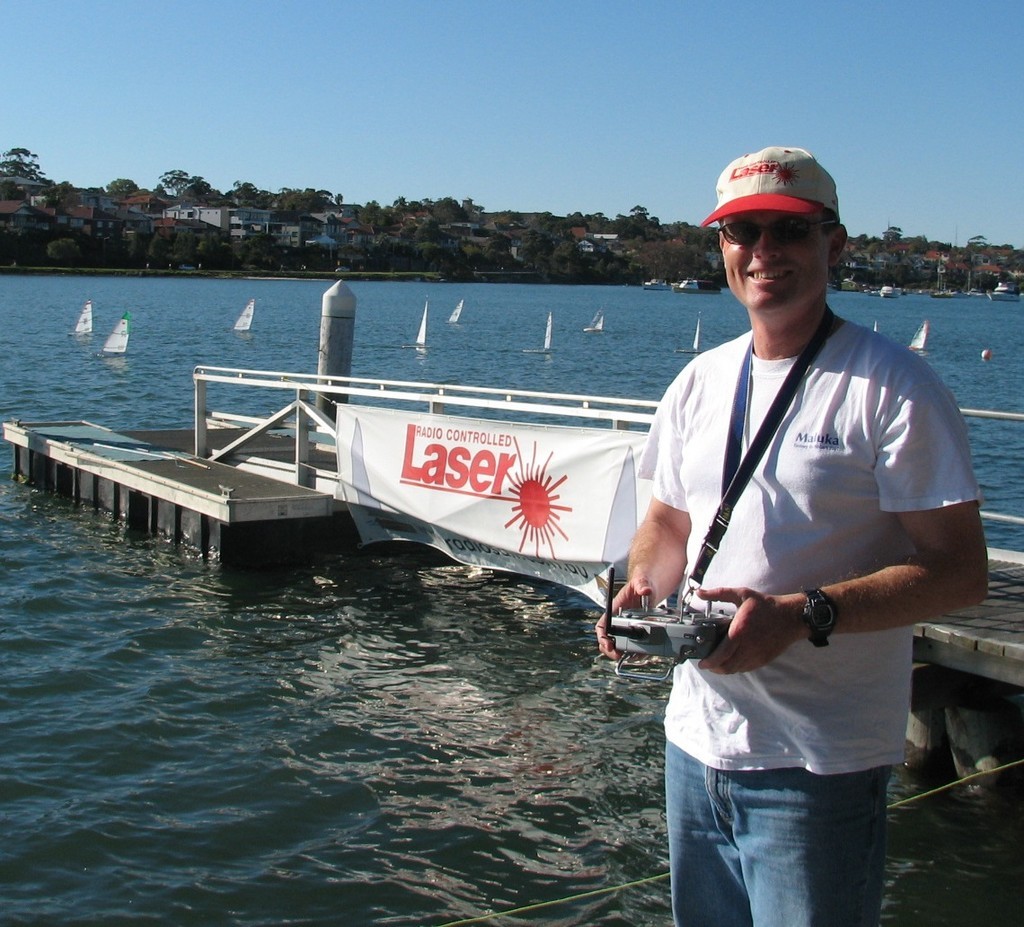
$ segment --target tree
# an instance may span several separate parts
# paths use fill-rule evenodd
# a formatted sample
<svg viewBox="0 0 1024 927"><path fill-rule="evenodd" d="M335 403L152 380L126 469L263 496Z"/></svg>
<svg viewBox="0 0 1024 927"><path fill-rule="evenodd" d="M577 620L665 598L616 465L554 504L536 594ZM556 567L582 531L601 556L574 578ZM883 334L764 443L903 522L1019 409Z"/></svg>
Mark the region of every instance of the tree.
<svg viewBox="0 0 1024 927"><path fill-rule="evenodd" d="M69 266L73 265L79 262L81 258L81 252L77 242L70 238L62 238L51 241L46 248L47 257L55 262Z"/></svg>
<svg viewBox="0 0 1024 927"><path fill-rule="evenodd" d="M196 250L196 260L205 269L227 269L233 265L233 252L229 243L224 239L213 236L205 236L199 240Z"/></svg>
<svg viewBox="0 0 1024 927"><path fill-rule="evenodd" d="M150 242L147 252L148 261L153 264L162 267L171 263L171 243L165 238L160 235L154 235Z"/></svg>
<svg viewBox="0 0 1024 927"><path fill-rule="evenodd" d="M175 236L171 252L171 259L173 263L191 265L195 265L198 241L195 234L189 231L182 231Z"/></svg>
<svg viewBox="0 0 1024 927"><path fill-rule="evenodd" d="M106 192L112 196L121 199L131 196L140 190L139 186L132 180L124 178L119 178L110 182L106 188Z"/></svg>
<svg viewBox="0 0 1024 927"><path fill-rule="evenodd" d="M214 188L203 178L199 176L193 176L188 178L188 182L180 192L180 194L183 198L195 201L204 201L221 197L220 192Z"/></svg>
<svg viewBox="0 0 1024 927"><path fill-rule="evenodd" d="M332 194L324 190L315 190L308 188L301 190L289 188L281 188L274 204L276 208L287 211L308 212L320 212L333 203Z"/></svg>
<svg viewBox="0 0 1024 927"><path fill-rule="evenodd" d="M52 185L45 190L44 201L48 208L69 208L79 204L80 200L78 190L71 183L65 181Z"/></svg>
<svg viewBox="0 0 1024 927"><path fill-rule="evenodd" d="M442 236L440 225L436 219L431 218L418 225L413 236L413 240L418 243L422 244L426 243L439 244L441 240Z"/></svg>
<svg viewBox="0 0 1024 927"><path fill-rule="evenodd" d="M47 179L39 168L38 156L24 148L14 148L5 152L0 163L0 173L24 179L46 183Z"/></svg>
<svg viewBox="0 0 1024 927"><path fill-rule="evenodd" d="M182 191L188 186L191 178L185 171L179 170L174 170L164 173L159 179L159 185L174 196L180 196Z"/></svg>
<svg viewBox="0 0 1024 927"><path fill-rule="evenodd" d="M243 266L260 267L271 269L277 267L276 254L273 240L270 235L261 233L247 238L239 245L239 258Z"/></svg>
<svg viewBox="0 0 1024 927"><path fill-rule="evenodd" d="M229 198L233 201L236 206L261 209L269 209L273 203L275 197L271 192L258 188L253 183L236 180L229 194Z"/></svg>
<svg viewBox="0 0 1024 927"><path fill-rule="evenodd" d="M464 208L452 197L445 197L434 203L432 210L432 214L437 221L443 224L447 224L459 222L467 222L469 218L468 214Z"/></svg>

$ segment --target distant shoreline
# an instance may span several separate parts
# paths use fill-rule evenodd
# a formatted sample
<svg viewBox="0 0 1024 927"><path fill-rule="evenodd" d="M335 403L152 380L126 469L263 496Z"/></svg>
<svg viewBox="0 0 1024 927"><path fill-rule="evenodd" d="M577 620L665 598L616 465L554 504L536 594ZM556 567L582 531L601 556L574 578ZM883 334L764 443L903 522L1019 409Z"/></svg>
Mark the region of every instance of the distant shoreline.
<svg viewBox="0 0 1024 927"><path fill-rule="evenodd" d="M75 276L231 279L346 280L377 280L423 282L444 282L438 274L428 273L366 272L290 271L226 270L191 270L120 268L65 268L0 266L0 276Z"/></svg>

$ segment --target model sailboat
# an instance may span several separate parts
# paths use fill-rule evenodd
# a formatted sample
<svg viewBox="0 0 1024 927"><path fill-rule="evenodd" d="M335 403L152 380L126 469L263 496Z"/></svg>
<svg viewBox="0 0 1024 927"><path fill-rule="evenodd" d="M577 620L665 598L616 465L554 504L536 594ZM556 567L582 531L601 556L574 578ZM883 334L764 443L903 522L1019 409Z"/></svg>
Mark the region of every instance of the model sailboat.
<svg viewBox="0 0 1024 927"><path fill-rule="evenodd" d="M421 319L415 342L413 344L403 345L403 347L413 347L420 351L425 351L427 346L426 341L429 303L429 297L425 302Z"/></svg>
<svg viewBox="0 0 1024 927"><path fill-rule="evenodd" d="M234 331L241 332L248 332L251 328L253 320L255 304L255 298L248 301L234 325Z"/></svg>
<svg viewBox="0 0 1024 927"><path fill-rule="evenodd" d="M112 355L123 354L126 352L130 333L130 312L125 312L108 337L102 349L104 354Z"/></svg>
<svg viewBox="0 0 1024 927"><path fill-rule="evenodd" d="M524 353L536 353L547 354L551 352L552 335L553 327L553 313L549 311L547 318L546 328L543 348L539 349L524 349Z"/></svg>
<svg viewBox="0 0 1024 927"><path fill-rule="evenodd" d="M700 353L701 322L700 315L698 315L692 347L688 348L677 348L676 353L696 354Z"/></svg>
<svg viewBox="0 0 1024 927"><path fill-rule="evenodd" d="M604 330L604 310L599 310L589 325L582 330L587 333L602 333Z"/></svg>
<svg viewBox="0 0 1024 927"><path fill-rule="evenodd" d="M83 306L73 331L75 335L91 334L93 330L93 305L91 300L87 300Z"/></svg>
<svg viewBox="0 0 1024 927"><path fill-rule="evenodd" d="M926 350L926 345L930 329L929 321L925 320L915 333L908 346L912 351L923 352Z"/></svg>
<svg viewBox="0 0 1024 927"><path fill-rule="evenodd" d="M448 320L449 323L456 323L459 321L464 305L464 300L460 299L450 316Z"/></svg>

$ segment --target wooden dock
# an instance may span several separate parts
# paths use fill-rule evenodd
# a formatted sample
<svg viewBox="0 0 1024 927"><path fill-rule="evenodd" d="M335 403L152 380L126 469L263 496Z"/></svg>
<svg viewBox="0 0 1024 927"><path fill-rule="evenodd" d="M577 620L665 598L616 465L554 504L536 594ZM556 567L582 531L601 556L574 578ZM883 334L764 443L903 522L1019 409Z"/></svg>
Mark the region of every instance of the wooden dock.
<svg viewBox="0 0 1024 927"><path fill-rule="evenodd" d="M990 549L989 572L989 594L985 601L978 605L917 626L914 644L914 656L917 660L1024 688L1024 554Z"/></svg>
<svg viewBox="0 0 1024 927"><path fill-rule="evenodd" d="M229 565L259 566L297 562L353 533L348 517L336 518L337 505L332 495L224 463L198 458L188 451L192 431L116 431L87 421L31 423L5 422L4 437L14 448L14 477L114 515L132 528L165 536Z"/></svg>

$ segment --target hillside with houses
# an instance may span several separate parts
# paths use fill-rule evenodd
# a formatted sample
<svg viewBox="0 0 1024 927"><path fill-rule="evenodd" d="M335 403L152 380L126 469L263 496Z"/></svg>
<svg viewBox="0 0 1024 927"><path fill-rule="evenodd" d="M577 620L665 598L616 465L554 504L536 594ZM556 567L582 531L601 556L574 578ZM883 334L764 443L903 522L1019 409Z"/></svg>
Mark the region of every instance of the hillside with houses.
<svg viewBox="0 0 1024 927"><path fill-rule="evenodd" d="M526 213L486 210L469 199L397 200L387 207L373 201L357 206L328 191L283 189L274 194L241 181L225 194L212 188L204 179L178 170L165 173L151 191L122 178L99 190L46 179L35 155L24 149L10 149L0 159L0 268L110 269L158 272L211 272L352 274L428 274L454 280L635 284L651 278L674 280L699 277L723 281L716 231L681 222L663 223L638 204L627 215ZM855 289L876 289L884 284L910 289L989 290L1002 280L1024 277L1024 252L977 237L963 245L905 236L892 226L878 237L852 236L836 274L836 284Z"/></svg>

